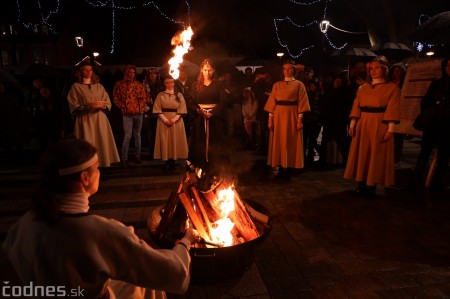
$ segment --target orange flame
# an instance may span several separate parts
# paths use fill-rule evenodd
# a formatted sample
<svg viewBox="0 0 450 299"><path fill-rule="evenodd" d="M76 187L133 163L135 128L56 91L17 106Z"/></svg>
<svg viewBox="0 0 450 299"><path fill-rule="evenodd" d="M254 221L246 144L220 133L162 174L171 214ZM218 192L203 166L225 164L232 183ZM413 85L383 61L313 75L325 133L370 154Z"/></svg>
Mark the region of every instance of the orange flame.
<svg viewBox="0 0 450 299"><path fill-rule="evenodd" d="M227 218L230 212L234 211L235 207L234 196L234 191L231 186L227 189L221 190L219 191L217 200L219 204L220 208L220 215L221 219L217 220L214 224L211 233L210 231L212 241L222 243L226 246L231 246L233 243L233 237L231 231L235 224L228 218Z"/></svg>
<svg viewBox="0 0 450 299"><path fill-rule="evenodd" d="M190 42L193 35L193 29L189 26L184 30L178 33L172 38L171 43L175 47L172 52L174 55L168 62L170 66L169 74L176 80L179 76L179 66L183 61L183 57L190 49Z"/></svg>

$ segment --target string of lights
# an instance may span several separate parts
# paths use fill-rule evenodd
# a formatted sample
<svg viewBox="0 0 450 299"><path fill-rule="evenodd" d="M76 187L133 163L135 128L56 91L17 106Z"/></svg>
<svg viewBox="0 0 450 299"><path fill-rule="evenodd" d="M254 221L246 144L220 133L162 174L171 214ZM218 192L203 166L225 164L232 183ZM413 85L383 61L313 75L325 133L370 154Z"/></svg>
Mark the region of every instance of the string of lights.
<svg viewBox="0 0 450 299"><path fill-rule="evenodd" d="M316 0L309 2L304 2L292 0L288 0L291 2L298 5L307 6L315 4L320 2L323 0Z"/></svg>
<svg viewBox="0 0 450 299"><path fill-rule="evenodd" d="M58 0L56 2L56 8L45 13L41 3L39 0L36 3L38 8L39 14L41 18L40 23L26 22L22 21L22 7L20 1L21 0L16 0L17 10L18 12L17 17L18 23L29 29L36 30L39 25L43 26L44 24L50 32L54 34L58 34L57 33L53 28L52 24L49 21L52 15L56 15L59 13L60 1Z"/></svg>
<svg viewBox="0 0 450 299"><path fill-rule="evenodd" d="M115 4L114 0L103 2L98 0L96 1L86 0L86 2L92 6L96 7L105 8L110 8L112 12L112 30L111 28L112 35L111 48L110 52L112 55L115 51L115 33L116 23L115 16L116 10L133 10L139 8L133 5L127 6L119 6ZM170 21L174 23L179 24L186 28L185 22L176 20L172 18L163 12L157 4L153 1L149 1L142 4L142 7L152 6L158 11L161 16ZM189 2L185 1L187 8L188 19L190 24L190 7Z"/></svg>
<svg viewBox="0 0 450 299"><path fill-rule="evenodd" d="M422 52L426 47L430 48L434 45L428 44L427 44L419 42L413 42L413 44L416 48L418 52ZM418 19L418 24L419 26L430 18L431 17L425 14L421 14Z"/></svg>
<svg viewBox="0 0 450 299"><path fill-rule="evenodd" d="M288 45L283 43L279 35L278 22L281 22L288 21L294 26L298 28L306 28L315 25L317 25L317 21L313 21L307 24L303 25L296 24L290 17L286 17L282 19L274 19L274 24L276 36L279 44L282 47L287 51L288 55L292 57L293 58L297 58L301 56L304 52L316 46L312 45L311 45L301 49L299 53L297 54L293 54L290 49Z"/></svg>
<svg viewBox="0 0 450 299"><path fill-rule="evenodd" d="M328 28L330 27L339 31L351 34L366 34L366 32L354 32L342 29L332 25L326 19L328 7L328 3L332 0L316 0L308 2L299 1L293 0L288 0L292 3L303 6L307 6L324 2L323 16L323 20L320 22L316 20L311 22L304 25L300 25L293 22L289 16L282 18L274 18L274 25L276 37L278 42L281 47L285 48L289 55L293 58L298 58L307 50L315 47L314 45L310 45L300 50L300 52L296 54L291 53L289 46L282 42L279 33L278 22L289 21L292 26L299 28L305 28L309 27L313 25L319 25L320 30L330 46L337 50L344 48L348 43L344 43L342 46L338 46L333 42L331 40L327 33Z"/></svg>
<svg viewBox="0 0 450 299"><path fill-rule="evenodd" d="M188 23L186 26L185 22L176 20L163 12L157 4L153 1L147 1L139 6L131 5L126 6L122 5L117 5L114 0L108 0L104 1L98 0L84 0L91 6L99 8L107 8L111 9L111 48L110 53L113 54L115 50L116 17L116 10L133 10L142 7L151 6L155 8L161 16L171 22L182 25L183 29L190 25L190 13L191 9L187 0L185 2L187 9L187 17ZM50 19L53 15L57 15L59 12L60 4L60 0L56 0L56 9L45 12L40 0L36 1L40 17L40 23L26 22L22 21L23 16L22 13L22 7L20 0L16 0L16 4L18 13L18 23L29 29L37 30L37 27L45 25L52 34L57 34L52 25Z"/></svg>

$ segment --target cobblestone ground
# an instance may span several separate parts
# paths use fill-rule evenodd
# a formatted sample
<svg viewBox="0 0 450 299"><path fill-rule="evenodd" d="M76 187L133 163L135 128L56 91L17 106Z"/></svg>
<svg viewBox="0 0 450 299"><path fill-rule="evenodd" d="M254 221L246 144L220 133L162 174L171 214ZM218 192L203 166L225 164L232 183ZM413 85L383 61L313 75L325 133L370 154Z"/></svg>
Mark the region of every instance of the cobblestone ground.
<svg viewBox="0 0 450 299"><path fill-rule="evenodd" d="M169 294L169 298L215 299L220 298L333 298L359 298L363 299L380 298L450 298L450 191L436 193L421 189L412 193L406 188L418 150L417 143L406 141L402 161L396 170L397 184L389 189L378 188L375 200L353 196L354 182L342 178L343 168L311 168L295 172L290 181L270 180L263 156L247 151L242 151L233 156L232 163L237 175L236 187L242 198L263 207L271 218L271 229L266 239L253 250L253 261L245 272L230 279L210 285L192 284L185 295ZM101 182L100 191L90 199L92 213L114 218L134 227L140 237L154 245L147 230L147 217L157 208L165 203L170 193L184 176L182 169L176 174L164 174L160 163L146 159L143 164L124 169L117 166L110 169L109 179ZM8 229L29 207L29 199L38 177L38 167L30 162L26 166L5 162L0 169L0 243L5 237ZM14 285L20 283L3 253L0 253L0 279Z"/></svg>

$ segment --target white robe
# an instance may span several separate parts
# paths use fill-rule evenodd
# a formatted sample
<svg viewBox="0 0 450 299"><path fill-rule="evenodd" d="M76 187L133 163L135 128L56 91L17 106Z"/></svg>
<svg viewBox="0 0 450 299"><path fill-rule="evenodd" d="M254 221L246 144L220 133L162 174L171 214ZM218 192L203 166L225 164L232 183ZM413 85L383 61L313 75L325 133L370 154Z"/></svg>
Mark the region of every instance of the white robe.
<svg viewBox="0 0 450 299"><path fill-rule="evenodd" d="M108 167L113 163L120 161L112 130L106 114L100 110L95 112L84 112L76 114L75 120L74 131L76 137L87 141L96 147L98 151L99 163L99 167ZM103 86L99 83L91 84L74 83L71 88L67 97L71 114L79 110L76 109L82 109L89 103L96 101L104 101L108 110L111 110L111 103L110 98Z"/></svg>
<svg viewBox="0 0 450 299"><path fill-rule="evenodd" d="M33 212L27 212L19 221L10 228L5 241L2 247L25 286L30 284L44 286L65 286L66 291L79 288L83 289L84 298L97 298L107 287L110 292L111 298L166 298L165 291L179 294L186 292L190 279L190 259L189 252L181 245L175 245L172 250L165 249L159 250L154 249L135 235L132 227L128 227L117 221L90 214L75 215L62 217L57 224L51 225L35 220Z"/></svg>

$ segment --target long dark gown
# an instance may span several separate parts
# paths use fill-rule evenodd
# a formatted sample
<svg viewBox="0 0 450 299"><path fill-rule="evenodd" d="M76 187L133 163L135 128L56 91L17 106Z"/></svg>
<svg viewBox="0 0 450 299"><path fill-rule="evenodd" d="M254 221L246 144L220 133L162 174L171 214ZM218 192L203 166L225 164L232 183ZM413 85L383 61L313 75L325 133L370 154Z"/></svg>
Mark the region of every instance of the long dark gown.
<svg viewBox="0 0 450 299"><path fill-rule="evenodd" d="M216 104L212 111L213 116L207 120L209 127L209 133L208 152L206 151L207 145L207 139L205 127L205 121L201 114L197 113L192 122L191 135L189 141L189 156L188 160L195 165L208 173L219 173L224 166L229 163L228 155L224 149L224 139L226 135L225 128L225 104L226 94L221 82L213 81L209 86L204 85L200 93L196 88L196 82L191 89L192 99L191 108L194 112L204 104Z"/></svg>

